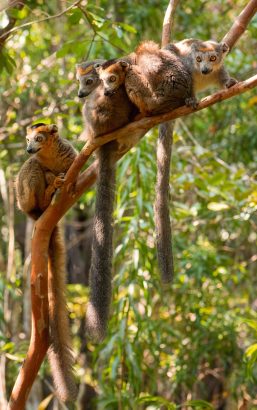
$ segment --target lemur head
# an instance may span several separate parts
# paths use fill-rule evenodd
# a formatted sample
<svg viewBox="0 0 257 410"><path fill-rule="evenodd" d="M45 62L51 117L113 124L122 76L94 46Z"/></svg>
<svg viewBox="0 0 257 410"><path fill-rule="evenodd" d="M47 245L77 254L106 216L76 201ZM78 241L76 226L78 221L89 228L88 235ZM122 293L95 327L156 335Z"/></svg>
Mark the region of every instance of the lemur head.
<svg viewBox="0 0 257 410"><path fill-rule="evenodd" d="M127 69L129 68L129 63L125 62L127 61L113 59L115 60L110 60L105 63L100 67L97 70L99 74L99 78L102 80L104 87L104 93L106 96L110 96L114 94L122 84L124 84Z"/></svg>
<svg viewBox="0 0 257 410"><path fill-rule="evenodd" d="M100 81L99 76L96 70L99 67L105 62L105 60L99 59L89 62L85 62L76 65L76 77L79 82L78 98L82 98L88 96L100 83Z"/></svg>
<svg viewBox="0 0 257 410"><path fill-rule="evenodd" d="M203 42L201 41L197 41L192 44L192 54L193 60L194 70L204 75L210 74L211 72L216 71L221 67L224 58L228 52L229 48L227 44L223 42L219 43L214 41L207 41Z"/></svg>
<svg viewBox="0 0 257 410"><path fill-rule="evenodd" d="M42 123L38 123L31 126L27 127L27 133L26 137L27 143L27 152L30 154L34 154L46 148L49 150L49 147L58 136L58 127L54 124L49 125Z"/></svg>

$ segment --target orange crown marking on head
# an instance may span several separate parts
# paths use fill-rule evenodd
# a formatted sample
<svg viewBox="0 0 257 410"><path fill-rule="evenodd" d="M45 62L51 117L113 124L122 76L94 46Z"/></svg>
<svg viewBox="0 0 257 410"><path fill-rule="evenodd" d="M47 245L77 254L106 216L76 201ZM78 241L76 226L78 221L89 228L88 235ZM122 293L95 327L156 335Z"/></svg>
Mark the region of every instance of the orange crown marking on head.
<svg viewBox="0 0 257 410"><path fill-rule="evenodd" d="M81 67L77 67L77 70L78 74L83 75L87 74L88 73L93 70L93 65L91 65L85 68Z"/></svg>
<svg viewBox="0 0 257 410"><path fill-rule="evenodd" d="M36 128L34 128L28 127L27 129L27 133L30 134L35 131L38 132L49 132L49 126L47 125L43 125Z"/></svg>
<svg viewBox="0 0 257 410"><path fill-rule="evenodd" d="M197 51L206 52L213 51L216 49L213 47L202 47L197 49L199 50Z"/></svg>

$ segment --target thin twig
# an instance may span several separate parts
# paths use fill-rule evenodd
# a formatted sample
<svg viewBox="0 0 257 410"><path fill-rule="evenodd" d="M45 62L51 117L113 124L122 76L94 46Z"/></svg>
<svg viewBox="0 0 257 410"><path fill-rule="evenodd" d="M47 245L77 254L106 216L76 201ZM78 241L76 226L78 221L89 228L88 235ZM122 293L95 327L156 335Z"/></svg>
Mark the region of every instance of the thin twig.
<svg viewBox="0 0 257 410"><path fill-rule="evenodd" d="M6 32L4 35L8 35L16 31L32 25L35 24L54 19L60 17L65 14L70 10L79 4L82 0L78 0L70 6L61 12L57 14L50 16L37 20L32 21L25 23L24 24L13 28ZM0 40L2 37L3 36L0 36Z"/></svg>
<svg viewBox="0 0 257 410"><path fill-rule="evenodd" d="M125 52L125 50L116 45L109 40L107 39L97 31L91 22L87 12L82 8L84 7L79 6L78 7L84 15L88 23L96 36L98 36L104 40L106 42L107 42L117 49L121 52Z"/></svg>

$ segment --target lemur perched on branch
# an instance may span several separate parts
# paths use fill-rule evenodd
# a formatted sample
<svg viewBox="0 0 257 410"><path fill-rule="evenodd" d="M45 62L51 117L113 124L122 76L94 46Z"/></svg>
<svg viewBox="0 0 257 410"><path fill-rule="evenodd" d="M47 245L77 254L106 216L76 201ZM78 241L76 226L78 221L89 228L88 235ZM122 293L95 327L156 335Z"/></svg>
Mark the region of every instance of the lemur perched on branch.
<svg viewBox="0 0 257 410"><path fill-rule="evenodd" d="M229 88L237 83L237 80L231 77L224 66L224 59L229 51L229 46L223 42L220 43L212 40L206 41L202 41L197 39L189 38L176 43L171 43L166 46L165 49L170 51L180 57L183 62L186 66L192 78L193 86L193 94L191 102L193 106L197 105L195 94L214 86L221 88Z"/></svg>
<svg viewBox="0 0 257 410"><path fill-rule="evenodd" d="M113 234L112 217L115 195L115 163L113 155L118 148L116 140L103 146L98 150L99 166L93 233L92 248L92 256L90 274L90 299L87 311L87 320L86 324L89 335L98 341L102 340L105 336L109 314L111 295L112 290L111 281L112 253L112 238ZM108 92L106 93L102 83L96 70L100 66L105 65L102 61L97 60L90 62L76 65L77 77L80 83L78 97L87 97L83 107L83 115L85 122L85 128L84 135L86 139L93 142L98 136L115 130L123 126L131 121L137 111L135 107L126 94L125 87L120 87L114 95L110 96Z"/></svg>
<svg viewBox="0 0 257 410"><path fill-rule="evenodd" d="M138 108L141 116L153 115L171 110L190 102L193 95L192 82L192 78L188 69L178 55L167 50L161 49L158 45L151 41L146 41L139 45L135 51L126 57L115 60L111 60L98 68L100 77L103 81L106 92L110 93L114 93L118 90L120 86L125 86L128 95L131 100ZM158 258L160 267L166 266L166 260L172 260L172 249L164 244L170 228L167 224L163 224L164 230L163 234L159 239L164 246L160 246L165 249L165 253L158 251ZM168 283L172 279L168 269L161 269L162 277L163 282ZM162 218L162 215L157 215L156 222ZM160 212L161 206L156 208L156 212Z"/></svg>
<svg viewBox="0 0 257 410"><path fill-rule="evenodd" d="M140 44L135 51L126 57L121 59L111 60L99 68L99 75L104 84L105 92L111 93L115 93L120 87L125 85L126 91L130 99L138 108L142 116L148 116L166 112L174 108L184 105L187 100L192 97L192 80L189 72L187 68L176 54L160 48L157 44L151 41L147 41Z"/></svg>
<svg viewBox="0 0 257 410"><path fill-rule="evenodd" d="M64 176L77 154L75 150L69 142L58 135L58 129L56 125L47 125L43 123L38 123L27 128L27 152L32 156L22 166L16 178L16 192L18 207L34 220L38 219L43 212L49 205L57 188L61 187L64 181ZM74 381L72 368L74 361L71 346L68 315L65 297L65 290L66 266L64 237L58 224L54 229L50 240L48 257L49 261L49 318L50 346L47 350L57 394L62 401L67 401L75 398L77 389Z"/></svg>

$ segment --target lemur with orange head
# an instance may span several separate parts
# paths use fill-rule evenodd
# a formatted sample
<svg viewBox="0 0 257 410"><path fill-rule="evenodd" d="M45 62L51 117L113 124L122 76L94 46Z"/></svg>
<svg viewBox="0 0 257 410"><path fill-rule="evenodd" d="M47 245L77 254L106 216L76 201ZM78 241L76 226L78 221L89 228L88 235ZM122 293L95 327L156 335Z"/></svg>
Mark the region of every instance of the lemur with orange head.
<svg viewBox="0 0 257 410"><path fill-rule="evenodd" d="M36 221L44 211L48 207L57 188L61 187L64 181L64 176L77 154L75 150L70 143L59 136L57 126L53 124L49 125L38 123L27 128L27 152L32 156L22 166L16 178L16 194L18 206L22 211ZM71 346L68 313L65 300L66 276L65 245L64 238L58 225L54 229L50 240L48 257L49 261L48 267L49 281L49 322L50 344L48 355L58 397L63 401L69 401L76 397L76 388L72 369L74 361Z"/></svg>
<svg viewBox="0 0 257 410"><path fill-rule="evenodd" d="M112 290L111 281L112 255L112 239L113 233L112 218L115 195L115 154L117 156L118 144L114 141L104 145L98 150L99 167L97 187L92 246L92 256L90 274L90 299L87 311L87 319L86 324L89 335L97 341L102 340L105 336L109 314ZM84 134L87 140L92 142L96 141L98 136L105 134L121 127L130 122L137 111L127 95L124 86L120 87L116 94L111 96L107 94L96 70L105 62L97 60L91 62L83 63L76 66L77 74L77 78L80 84L78 94L80 98L86 97L83 109L83 115L85 123L85 129Z"/></svg>

